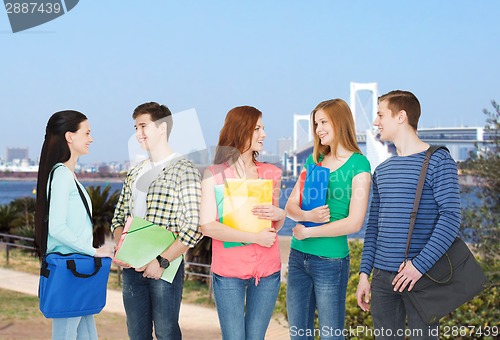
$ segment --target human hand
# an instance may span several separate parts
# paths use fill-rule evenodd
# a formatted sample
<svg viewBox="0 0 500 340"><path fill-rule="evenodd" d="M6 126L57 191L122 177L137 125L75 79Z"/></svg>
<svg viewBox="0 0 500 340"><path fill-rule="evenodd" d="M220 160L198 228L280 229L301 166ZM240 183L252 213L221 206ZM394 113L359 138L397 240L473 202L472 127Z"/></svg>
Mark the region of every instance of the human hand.
<svg viewBox="0 0 500 340"><path fill-rule="evenodd" d="M165 268L161 268L159 264L158 260L155 259L151 261L151 262L144 266L140 268L136 268L136 271L141 272L143 272L143 277L157 280L160 279L163 274Z"/></svg>
<svg viewBox="0 0 500 340"><path fill-rule="evenodd" d="M326 223L330 221L330 210L328 206L329 205L324 205L313 209L309 211L304 211L304 221L319 223Z"/></svg>
<svg viewBox="0 0 500 340"><path fill-rule="evenodd" d="M105 246L98 248L97 248L95 253L94 256L95 257L111 257L113 256L113 252L112 251L109 247L103 247Z"/></svg>
<svg viewBox="0 0 500 340"><path fill-rule="evenodd" d="M263 247L267 247L268 248L272 246L275 243L277 235L275 230L272 228L267 228L255 234L255 243Z"/></svg>
<svg viewBox="0 0 500 340"><path fill-rule="evenodd" d="M118 245L120 241L121 237L123 233L124 228L122 227L118 227L114 230L113 235L113 237L116 245Z"/></svg>
<svg viewBox="0 0 500 340"><path fill-rule="evenodd" d="M303 225L299 223L292 229L293 236L298 240L303 240L309 237L308 234L308 228L307 228Z"/></svg>
<svg viewBox="0 0 500 340"><path fill-rule="evenodd" d="M420 273L413 265L411 260L410 260L401 264L398 270L398 274L397 274L391 284L394 286L394 291L402 292L408 285L408 291L411 291L416 282L424 275Z"/></svg>
<svg viewBox="0 0 500 340"><path fill-rule="evenodd" d="M115 259L117 258L113 258L113 262L119 266L123 268L131 268L131 265L127 264L129 263L123 262L122 261Z"/></svg>
<svg viewBox="0 0 500 340"><path fill-rule="evenodd" d="M262 219L274 221L279 221L285 218L286 214L284 210L280 208L273 205L255 205L252 210L252 213L260 219Z"/></svg>
<svg viewBox="0 0 500 340"><path fill-rule="evenodd" d="M119 260L115 257L118 250L118 245L114 245L113 250L113 256L112 258L114 263L121 267L122 268L131 268L131 265L125 262Z"/></svg>
<svg viewBox="0 0 500 340"><path fill-rule="evenodd" d="M359 281L356 293L356 297L358 306L365 312L370 310L371 290L371 288L370 283L368 279L368 275L364 273L361 273L359 277Z"/></svg>

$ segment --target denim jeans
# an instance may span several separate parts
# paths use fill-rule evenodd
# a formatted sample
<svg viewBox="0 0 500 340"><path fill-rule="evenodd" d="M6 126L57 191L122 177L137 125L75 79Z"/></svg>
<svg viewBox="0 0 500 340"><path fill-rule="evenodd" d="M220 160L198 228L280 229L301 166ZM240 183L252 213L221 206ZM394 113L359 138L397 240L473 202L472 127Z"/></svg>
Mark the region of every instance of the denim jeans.
<svg viewBox="0 0 500 340"><path fill-rule="evenodd" d="M345 312L346 291L349 274L350 257L340 258L328 258L304 253L291 248L289 259L287 287L287 309L291 339L314 339L314 334L320 335L322 339L343 339L342 332L344 330ZM316 307L318 311L320 329L314 329L314 318Z"/></svg>
<svg viewBox="0 0 500 340"><path fill-rule="evenodd" d="M255 284L255 278L245 279L223 277L213 273L213 288L217 311L221 328L223 340L263 340L265 336L275 305L280 287L280 271L269 276L260 278L257 287Z"/></svg>
<svg viewBox="0 0 500 340"><path fill-rule="evenodd" d="M181 331L178 323L184 278L184 263L182 263L172 283L171 284L161 279L157 280L154 279L144 278L142 272L137 272L133 269L123 269L123 298L127 321L128 335L131 340L147 340L152 339L153 324L156 337L159 340L173 340L182 339Z"/></svg>
<svg viewBox="0 0 500 340"><path fill-rule="evenodd" d="M94 315L87 315L87 316L67 318L56 318L52 319L52 340L98 340L96 325L95 324Z"/></svg>
<svg viewBox="0 0 500 340"><path fill-rule="evenodd" d="M377 339L405 339L405 327L407 318L408 324L407 334L412 339L439 339L439 322L429 326L423 321L405 293L394 292L392 282L397 273L395 272L390 272L374 268L371 289L371 310L374 328L376 330L384 330Z"/></svg>

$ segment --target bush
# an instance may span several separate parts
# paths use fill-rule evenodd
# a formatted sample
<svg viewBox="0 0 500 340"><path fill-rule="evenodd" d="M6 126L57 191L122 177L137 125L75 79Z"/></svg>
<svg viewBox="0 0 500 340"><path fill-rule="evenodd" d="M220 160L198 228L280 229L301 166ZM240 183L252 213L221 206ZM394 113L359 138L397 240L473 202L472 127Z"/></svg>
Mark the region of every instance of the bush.
<svg viewBox="0 0 500 340"><path fill-rule="evenodd" d="M460 339L460 326L463 334L467 329L468 333L462 338L493 339L497 337L487 336L487 330L492 334L495 329L498 335L498 322L499 324L498 312L500 309L500 303L498 297L498 284L495 282L491 287L487 289L481 294L441 320L440 324L441 328L440 338L447 339ZM366 327L373 330L372 318L370 313L363 312L358 306L355 294L359 280L358 275L363 244L360 240L350 240L350 255L351 259L350 276L347 289L346 304L346 312L345 329L355 329L359 327ZM287 318L286 307L286 284L282 284L275 312L281 312ZM495 268L488 268L494 271L498 272L498 263L496 263ZM315 327L319 328L317 317L315 323ZM367 336L363 336L363 339L372 339ZM346 339L357 339L348 337Z"/></svg>

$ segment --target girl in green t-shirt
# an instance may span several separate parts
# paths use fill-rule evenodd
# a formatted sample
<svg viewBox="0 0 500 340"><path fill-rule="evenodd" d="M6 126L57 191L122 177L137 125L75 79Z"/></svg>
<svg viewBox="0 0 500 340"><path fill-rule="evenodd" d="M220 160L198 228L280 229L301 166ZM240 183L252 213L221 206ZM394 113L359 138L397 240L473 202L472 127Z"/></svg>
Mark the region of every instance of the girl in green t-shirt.
<svg viewBox="0 0 500 340"><path fill-rule="evenodd" d="M329 169L327 197L325 205L308 211L301 209L301 196L309 193L301 192L300 180L295 186L285 208L288 216L298 222L294 229L288 266L287 305L291 339L298 339L314 333L314 313L318 308L321 338L343 338L346 291L349 273L349 250L346 235L359 231L363 224L368 204L371 178L370 165L366 157L362 155L356 141L355 127L352 113L346 102L338 98L322 102L313 110L311 117L314 127L314 146L313 153L307 160L303 172L310 166L320 165ZM313 227L305 227L300 221L323 223Z"/></svg>

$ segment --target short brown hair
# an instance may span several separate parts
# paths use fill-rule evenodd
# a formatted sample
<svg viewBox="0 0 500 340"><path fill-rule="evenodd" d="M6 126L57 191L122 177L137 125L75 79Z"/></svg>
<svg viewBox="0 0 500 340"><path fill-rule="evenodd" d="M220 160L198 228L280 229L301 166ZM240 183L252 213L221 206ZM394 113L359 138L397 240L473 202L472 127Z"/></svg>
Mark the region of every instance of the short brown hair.
<svg viewBox="0 0 500 340"><path fill-rule="evenodd" d="M387 99L388 107L391 111L393 116L397 113L402 110L406 111L408 119L409 125L416 131L417 129L419 118L421 114L421 109L419 101L416 96L412 93L408 91L395 90L383 95L379 97L379 104L383 101Z"/></svg>
<svg viewBox="0 0 500 340"><path fill-rule="evenodd" d="M331 151L335 157L337 153L337 148L340 143L346 150L354 152L361 153L361 152L357 144L354 120L352 113L347 103L341 99L330 99L322 102L318 104L311 114L311 125L313 128L314 143L313 154L313 160L317 163L320 155L326 155ZM333 144L334 150L331 150L329 145L322 145L320 140L315 131L316 127L315 120L314 122L316 111L323 110L327 116L333 127Z"/></svg>
<svg viewBox="0 0 500 340"><path fill-rule="evenodd" d="M240 155L247 151L250 146L248 145L252 138L258 119L262 117L262 112L254 107L248 106L240 106L232 109L227 113L224 124L220 132L219 139L216 150L216 154L214 158L214 164L221 164L228 161L236 161ZM259 153L255 151L252 154L252 159L254 164Z"/></svg>
<svg viewBox="0 0 500 340"><path fill-rule="evenodd" d="M139 105L134 111L132 116L134 120L139 116L145 114L151 114L151 120L158 125L163 122L167 122L167 141L169 137L173 126L172 113L167 106L159 104L155 102L150 102Z"/></svg>

